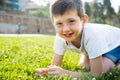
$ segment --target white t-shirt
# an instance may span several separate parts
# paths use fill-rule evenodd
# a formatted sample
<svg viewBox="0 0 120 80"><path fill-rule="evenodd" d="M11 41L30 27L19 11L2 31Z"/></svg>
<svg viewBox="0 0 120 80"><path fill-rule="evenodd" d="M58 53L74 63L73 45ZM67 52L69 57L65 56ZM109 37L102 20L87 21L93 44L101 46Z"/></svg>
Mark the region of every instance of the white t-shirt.
<svg viewBox="0 0 120 80"><path fill-rule="evenodd" d="M120 46L120 29L115 27L109 26L111 25L99 24L94 24L88 23L84 26L83 31L80 45L82 46L79 48L78 48L73 45L71 44L73 43L68 43L57 34L54 45L54 49L55 53L60 55L64 55L65 51L68 49L79 53L82 52L86 51L87 52L90 59L92 59L102 55L103 54L104 54L117 47L118 46Z"/></svg>

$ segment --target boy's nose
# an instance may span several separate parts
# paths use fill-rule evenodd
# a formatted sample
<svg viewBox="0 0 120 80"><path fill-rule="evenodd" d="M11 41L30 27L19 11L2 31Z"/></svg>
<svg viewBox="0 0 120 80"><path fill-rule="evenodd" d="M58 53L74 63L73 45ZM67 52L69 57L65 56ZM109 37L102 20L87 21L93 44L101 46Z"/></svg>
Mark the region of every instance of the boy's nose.
<svg viewBox="0 0 120 80"><path fill-rule="evenodd" d="M70 30L69 26L65 25L63 28L64 33L65 32L68 32Z"/></svg>

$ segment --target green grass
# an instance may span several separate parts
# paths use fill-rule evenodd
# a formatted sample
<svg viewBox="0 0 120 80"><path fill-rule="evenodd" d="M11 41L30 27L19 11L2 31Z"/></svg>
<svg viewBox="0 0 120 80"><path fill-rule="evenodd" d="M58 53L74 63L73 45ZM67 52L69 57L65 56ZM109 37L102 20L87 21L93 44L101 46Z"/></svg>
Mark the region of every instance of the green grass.
<svg viewBox="0 0 120 80"><path fill-rule="evenodd" d="M35 73L36 69L38 68L42 68L47 66L51 64L51 62L53 55L54 51L53 50L54 36L29 37L25 37L15 36L17 37L13 36L15 37L0 37L0 80L73 80L71 79L73 78L69 77L62 76L58 78L59 77L51 77L49 76L45 78L36 76ZM63 62L61 66L62 68L79 72L83 72L84 70L84 69L77 66L78 60L79 62L80 54L75 53L70 51L66 51L68 52L65 54ZM91 80L94 78L97 80L120 80L120 70L118 69L116 69L109 72L103 74L102 76L98 77L93 76L90 74L89 74L81 79L82 80Z"/></svg>

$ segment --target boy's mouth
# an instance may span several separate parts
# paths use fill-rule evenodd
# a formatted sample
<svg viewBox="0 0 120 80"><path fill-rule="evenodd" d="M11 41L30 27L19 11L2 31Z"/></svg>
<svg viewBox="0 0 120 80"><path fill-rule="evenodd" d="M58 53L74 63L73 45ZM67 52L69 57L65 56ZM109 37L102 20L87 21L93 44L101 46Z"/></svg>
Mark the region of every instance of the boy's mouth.
<svg viewBox="0 0 120 80"><path fill-rule="evenodd" d="M74 34L72 33L68 33L63 35L66 37L69 38Z"/></svg>

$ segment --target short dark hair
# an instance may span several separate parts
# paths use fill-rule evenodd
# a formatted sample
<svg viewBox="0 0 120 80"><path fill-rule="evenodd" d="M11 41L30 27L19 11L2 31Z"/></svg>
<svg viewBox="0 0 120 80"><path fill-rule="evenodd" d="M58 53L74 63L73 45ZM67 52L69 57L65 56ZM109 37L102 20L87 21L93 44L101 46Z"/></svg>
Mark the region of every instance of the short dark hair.
<svg viewBox="0 0 120 80"><path fill-rule="evenodd" d="M51 17L55 16L56 15L62 15L67 11L71 10L72 9L76 9L78 13L78 16L81 18L84 16L85 12L84 6L82 1L80 0L52 0L50 4L50 13Z"/></svg>

